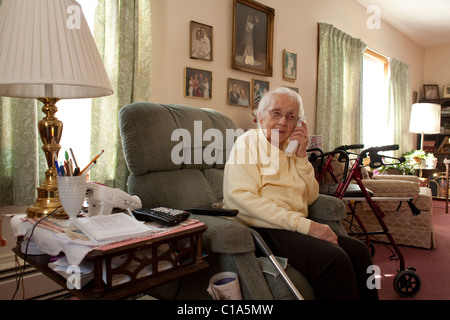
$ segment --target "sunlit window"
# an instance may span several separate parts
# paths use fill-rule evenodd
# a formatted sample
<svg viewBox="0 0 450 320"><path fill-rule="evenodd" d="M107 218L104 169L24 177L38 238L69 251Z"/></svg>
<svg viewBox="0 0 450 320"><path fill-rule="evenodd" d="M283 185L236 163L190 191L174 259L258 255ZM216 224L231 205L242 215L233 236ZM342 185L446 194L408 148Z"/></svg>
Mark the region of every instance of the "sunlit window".
<svg viewBox="0 0 450 320"><path fill-rule="evenodd" d="M363 143L366 148L375 146L388 145L393 144L393 134L388 125L388 60L384 57L370 50L366 50L363 61L363 97L362 101L363 105Z"/></svg>
<svg viewBox="0 0 450 320"><path fill-rule="evenodd" d="M91 120L91 99L62 99L57 103L58 111L56 117L63 122L63 130L62 137L60 142L61 148L59 155L59 160L62 161L66 151L70 153L69 149L72 148L78 164L82 168L90 162L90 142ZM77 1L82 7L83 12L92 33L96 6L97 6L97 0L79 0Z"/></svg>

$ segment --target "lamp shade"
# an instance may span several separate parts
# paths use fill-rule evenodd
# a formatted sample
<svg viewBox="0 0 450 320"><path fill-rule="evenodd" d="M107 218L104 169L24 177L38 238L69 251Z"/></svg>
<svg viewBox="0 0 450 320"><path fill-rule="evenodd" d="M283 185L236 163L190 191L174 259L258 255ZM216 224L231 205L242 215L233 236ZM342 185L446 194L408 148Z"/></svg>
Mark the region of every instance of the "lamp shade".
<svg viewBox="0 0 450 320"><path fill-rule="evenodd" d="M409 131L415 133L424 133L431 134L440 132L441 112L441 107L439 104L427 103L416 103L412 105L410 123L410 127Z"/></svg>
<svg viewBox="0 0 450 320"><path fill-rule="evenodd" d="M0 11L0 96L30 98L56 97L61 99L97 97L109 95L113 93L108 77L98 50L80 6L75 0L3 0Z"/></svg>

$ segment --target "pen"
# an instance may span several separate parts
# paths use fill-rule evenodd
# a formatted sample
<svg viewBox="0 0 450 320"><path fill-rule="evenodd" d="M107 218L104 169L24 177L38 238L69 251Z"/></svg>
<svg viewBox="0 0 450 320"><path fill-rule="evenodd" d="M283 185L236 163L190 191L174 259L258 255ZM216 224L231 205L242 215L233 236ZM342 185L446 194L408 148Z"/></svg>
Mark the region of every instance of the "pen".
<svg viewBox="0 0 450 320"><path fill-rule="evenodd" d="M92 168L93 163L97 161L96 160L104 153L104 150L102 150L98 155L94 157L94 158L80 173L81 176L89 167L89 169Z"/></svg>
<svg viewBox="0 0 450 320"><path fill-rule="evenodd" d="M65 176L65 173L64 166L62 163L59 168L60 168L60 172L61 176Z"/></svg>
<svg viewBox="0 0 450 320"><path fill-rule="evenodd" d="M59 166L57 160L53 161L55 162L55 168L56 166L58 176L61 176L61 174Z"/></svg>
<svg viewBox="0 0 450 320"><path fill-rule="evenodd" d="M78 168L78 164L74 155L72 148L69 149L72 156L72 158L76 168Z"/></svg>

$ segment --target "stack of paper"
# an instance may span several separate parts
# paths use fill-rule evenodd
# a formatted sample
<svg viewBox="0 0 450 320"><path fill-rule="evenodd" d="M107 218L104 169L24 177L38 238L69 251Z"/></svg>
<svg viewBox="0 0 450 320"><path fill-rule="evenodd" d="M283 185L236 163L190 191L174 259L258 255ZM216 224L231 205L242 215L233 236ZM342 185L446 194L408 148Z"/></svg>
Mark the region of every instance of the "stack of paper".
<svg viewBox="0 0 450 320"><path fill-rule="evenodd" d="M153 233L152 229L147 226L142 222L122 212L116 214L93 216L91 217L77 218L75 224L88 236L95 241L125 240L127 239L141 237Z"/></svg>

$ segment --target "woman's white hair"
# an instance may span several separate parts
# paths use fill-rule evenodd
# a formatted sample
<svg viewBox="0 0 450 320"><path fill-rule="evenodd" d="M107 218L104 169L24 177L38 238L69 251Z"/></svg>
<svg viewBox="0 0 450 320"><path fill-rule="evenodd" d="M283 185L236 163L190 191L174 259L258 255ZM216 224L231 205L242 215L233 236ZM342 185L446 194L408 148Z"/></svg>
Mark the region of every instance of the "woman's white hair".
<svg viewBox="0 0 450 320"><path fill-rule="evenodd" d="M256 113L257 123L258 127L261 127L261 123L258 120L262 115L265 109L272 104L274 99L278 96L283 95L290 97L291 101L298 105L299 111L298 109L298 114L299 118L304 118L304 112L302 100L301 96L296 92L291 89L284 87L279 87L274 90L266 92L260 101Z"/></svg>

